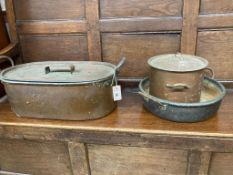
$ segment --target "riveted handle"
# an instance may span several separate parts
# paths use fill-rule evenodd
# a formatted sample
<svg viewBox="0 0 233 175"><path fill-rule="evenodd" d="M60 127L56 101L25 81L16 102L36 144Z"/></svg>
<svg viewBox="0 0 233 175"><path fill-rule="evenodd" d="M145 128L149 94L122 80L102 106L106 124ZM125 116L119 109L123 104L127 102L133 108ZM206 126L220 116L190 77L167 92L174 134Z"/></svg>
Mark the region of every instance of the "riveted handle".
<svg viewBox="0 0 233 175"><path fill-rule="evenodd" d="M207 76L211 78L214 78L215 75L213 69L207 67L207 68L204 69L204 73L205 72L209 72L209 76L208 73L206 73L206 77Z"/></svg>
<svg viewBox="0 0 233 175"><path fill-rule="evenodd" d="M149 99L158 104L161 110L166 110L167 109L167 105L163 104L154 97L146 93L140 92L138 92L136 93L144 97Z"/></svg>
<svg viewBox="0 0 233 175"><path fill-rule="evenodd" d="M75 70L75 66L74 65L70 65L69 68L70 69L52 69L48 66L45 67L45 74L47 74L53 72L70 72L72 74Z"/></svg>
<svg viewBox="0 0 233 175"><path fill-rule="evenodd" d="M182 91L190 88L187 84L181 83L176 83L174 84L166 84L166 88L167 88L173 91Z"/></svg>

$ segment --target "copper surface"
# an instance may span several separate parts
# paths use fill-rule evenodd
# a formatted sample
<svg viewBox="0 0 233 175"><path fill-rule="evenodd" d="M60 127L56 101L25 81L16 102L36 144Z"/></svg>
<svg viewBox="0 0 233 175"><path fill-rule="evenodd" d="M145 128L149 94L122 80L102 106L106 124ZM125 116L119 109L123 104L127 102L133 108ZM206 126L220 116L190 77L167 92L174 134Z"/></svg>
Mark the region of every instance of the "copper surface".
<svg viewBox="0 0 233 175"><path fill-rule="evenodd" d="M12 110L20 117L43 118L51 119L74 120L86 120L99 118L105 116L111 112L116 106L112 96L111 79L105 81L83 85L65 85L61 86L57 85L40 85L22 84L4 83L5 87Z"/></svg>
<svg viewBox="0 0 233 175"><path fill-rule="evenodd" d="M171 72L160 70L153 68L151 68L150 81L151 82L150 87L150 94L154 96L172 101L179 102L198 102L200 99L201 90L202 86L201 84L204 75L203 70L201 70L190 72Z"/></svg>

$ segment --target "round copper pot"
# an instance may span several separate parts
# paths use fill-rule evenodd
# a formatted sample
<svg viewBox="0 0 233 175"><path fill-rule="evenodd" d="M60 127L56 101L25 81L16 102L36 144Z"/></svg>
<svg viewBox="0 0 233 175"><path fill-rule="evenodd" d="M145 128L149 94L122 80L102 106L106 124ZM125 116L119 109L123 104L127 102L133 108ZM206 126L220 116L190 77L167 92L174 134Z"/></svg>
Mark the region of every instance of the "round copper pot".
<svg viewBox="0 0 233 175"><path fill-rule="evenodd" d="M174 54L169 54L163 55L153 57L148 60L148 64L150 65L150 94L154 96L159 98L177 102L188 102L186 103L199 102L201 93L203 78L207 73L207 70L213 77L213 71L209 68L207 68L208 64L208 61L202 58L190 55L178 54L180 55ZM170 58L167 61L166 58Z"/></svg>

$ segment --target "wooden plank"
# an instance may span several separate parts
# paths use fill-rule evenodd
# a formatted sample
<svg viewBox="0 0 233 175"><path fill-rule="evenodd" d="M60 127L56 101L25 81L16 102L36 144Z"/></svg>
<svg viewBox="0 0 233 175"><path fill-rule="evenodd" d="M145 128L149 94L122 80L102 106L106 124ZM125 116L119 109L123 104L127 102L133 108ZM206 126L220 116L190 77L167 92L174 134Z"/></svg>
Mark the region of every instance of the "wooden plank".
<svg viewBox="0 0 233 175"><path fill-rule="evenodd" d="M131 17L142 16L147 17L166 16L181 16L182 2L182 0L143 0L145 1L137 0L126 0L128 1L122 0L116 0L118 1L112 0L100 0L100 5L101 9L100 13L102 18L109 18L118 17L116 18L123 17Z"/></svg>
<svg viewBox="0 0 233 175"><path fill-rule="evenodd" d="M170 31L174 31L181 30L182 28L182 18L180 17L163 17L159 18L149 17L145 17L143 18L129 18L109 19L101 19L100 22L100 28L101 32L146 32L165 31L169 30Z"/></svg>
<svg viewBox="0 0 233 175"><path fill-rule="evenodd" d="M16 19L19 20L40 20L69 19L81 19L85 17L84 10L84 0L68 0L70 1L59 0L53 1L43 0L37 1L39 0L14 0Z"/></svg>
<svg viewBox="0 0 233 175"><path fill-rule="evenodd" d="M198 18L198 28L205 29L220 29L229 28L233 28L233 14L215 14L213 15L200 15Z"/></svg>
<svg viewBox="0 0 233 175"><path fill-rule="evenodd" d="M87 49L87 40L85 35L77 35L61 34L57 34L59 35L53 34L55 35L21 35L20 38L21 46L23 54L23 60L26 62L36 61L57 60L55 61L64 60L87 60L88 56Z"/></svg>
<svg viewBox="0 0 233 175"><path fill-rule="evenodd" d="M18 35L19 34L45 34L68 33L85 33L86 31L86 22L84 21L70 21L66 20L68 21L47 21L21 22L17 22Z"/></svg>
<svg viewBox="0 0 233 175"><path fill-rule="evenodd" d="M99 1L97 0L86 0L86 16L88 27L87 32L88 44L88 48L89 60L97 61L101 61L101 41L99 27Z"/></svg>
<svg viewBox="0 0 233 175"><path fill-rule="evenodd" d="M152 175L171 174L184 175L185 173L187 152L182 150L170 150L147 148L123 147L118 146L104 145L88 145L89 156L90 164L92 175L115 174L127 175L131 174L138 175Z"/></svg>
<svg viewBox="0 0 233 175"><path fill-rule="evenodd" d="M1 171L0 169L0 175L29 175L31 174L19 173L6 171Z"/></svg>
<svg viewBox="0 0 233 175"><path fill-rule="evenodd" d="M90 175L90 172L87 151L86 145L82 143L68 142L68 147L71 163L72 168L73 172L73 175Z"/></svg>
<svg viewBox="0 0 233 175"><path fill-rule="evenodd" d="M211 160L210 170L209 171L209 175L232 175L233 169L232 163L233 161L233 153L214 153Z"/></svg>
<svg viewBox="0 0 233 175"><path fill-rule="evenodd" d="M53 142L42 142L36 141L18 140L14 140L0 139L0 160L1 170L13 172L24 173L36 175L55 175L59 174L66 175L71 175L72 173L70 165L68 153L66 147L65 143Z"/></svg>
<svg viewBox="0 0 233 175"><path fill-rule="evenodd" d="M184 0L183 13L183 23L181 41L181 51L182 53L191 54L195 54L196 47L197 31L197 16L198 18L200 0Z"/></svg>
<svg viewBox="0 0 233 175"><path fill-rule="evenodd" d="M207 31L199 32L198 35L197 46L197 50L196 54L205 58L209 61L209 67L213 68L215 72L215 78L225 80L232 80L233 78L233 69L232 71L233 64L232 60L233 50L232 51L233 45L233 30L228 30L230 31Z"/></svg>
<svg viewBox="0 0 233 175"><path fill-rule="evenodd" d="M208 171L210 162L211 154L210 152L204 152L196 151L192 150L194 151L190 151L188 157L188 163L186 171L186 175L208 175Z"/></svg>
<svg viewBox="0 0 233 175"><path fill-rule="evenodd" d="M15 20L15 15L14 11L13 0L8 0L4 3L6 3L6 7L7 11L6 12L8 24L9 29L10 37L12 43L17 43L18 41L17 33L16 29Z"/></svg>
<svg viewBox="0 0 233 175"><path fill-rule="evenodd" d="M36 140L49 141L64 141L77 142L91 144L108 144L122 146L128 146L149 148L166 149L174 149L195 150L211 152L233 152L233 141L232 137L224 138L219 137L215 136L195 136L186 134L180 135L171 130L170 134L161 134L154 132L141 133L134 131L118 131L116 130L106 131L102 128L93 128L92 130L89 128L72 129L70 128L65 129L53 128L40 127L20 126L9 126L5 125L0 127L3 127L3 131L0 134L1 138L20 139ZM51 121L55 122L54 120Z"/></svg>
<svg viewBox="0 0 233 175"><path fill-rule="evenodd" d="M232 13L233 11L233 1L231 0L220 0L222 1L216 0L201 0L200 13L203 14L217 14L228 13Z"/></svg>
<svg viewBox="0 0 233 175"><path fill-rule="evenodd" d="M126 57L126 64L121 68L119 76L126 77L143 77L147 75L149 71L149 67L146 61L151 57L155 55L167 53L175 53L179 51L180 39L179 34L174 34L140 33L134 33L126 34L103 34L102 37L103 60L107 62L111 62L112 63L117 64L122 56Z"/></svg>
<svg viewBox="0 0 233 175"><path fill-rule="evenodd" d="M118 107L111 114L98 120L78 121L46 120L18 117L12 112L9 104L5 103L0 105L0 127L10 127L3 129L3 134L22 138L26 137L28 138L49 139L50 137L56 139L70 139L78 141L80 138L84 143L89 139L89 143L93 139L97 142L111 142L115 144L120 144L123 142L130 144L132 142L137 145L148 144L151 143L145 143L145 140L150 140L152 145L158 146L167 143L169 147L176 144L176 148L183 147L187 148L189 147L201 149L204 151L217 150L233 152L233 122L232 118L233 110L232 106L233 102L233 91L229 90L222 103L218 113L206 121L194 123L177 123L161 119L157 116L155 116L149 112L143 107L141 97L134 93L129 92L129 89L123 89L123 96L124 100L118 102ZM169 141L174 142L169 145ZM86 134L80 134L85 131ZM180 142L185 139L184 143ZM170 138L174 136L174 140Z"/></svg>

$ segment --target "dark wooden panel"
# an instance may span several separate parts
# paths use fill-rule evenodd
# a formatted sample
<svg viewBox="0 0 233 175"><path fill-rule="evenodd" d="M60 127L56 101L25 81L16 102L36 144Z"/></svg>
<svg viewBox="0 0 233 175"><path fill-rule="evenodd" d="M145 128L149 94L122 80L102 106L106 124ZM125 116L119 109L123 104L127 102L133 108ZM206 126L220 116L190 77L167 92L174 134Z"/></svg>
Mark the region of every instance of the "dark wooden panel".
<svg viewBox="0 0 233 175"><path fill-rule="evenodd" d="M115 64L119 61L120 57L125 56L126 58L126 64L122 67L121 71L120 76L129 77L127 76L134 77L143 77L148 74L149 70L149 66L147 64L147 60L152 56L160 54L169 53L174 53L179 51L180 39L180 34L158 34L148 33L146 34L103 34L102 37L103 60L109 62L115 63Z"/></svg>
<svg viewBox="0 0 233 175"><path fill-rule="evenodd" d="M87 33L88 43L88 51L90 60L95 61L101 61L101 38L99 28L99 0L86 0L86 15L88 27Z"/></svg>
<svg viewBox="0 0 233 175"><path fill-rule="evenodd" d="M35 175L56 175L60 174L65 175L71 175L72 171L70 165L68 150L65 144L57 142L40 142L30 141L22 140L24 141L16 140L0 140L0 160L1 170L5 170L8 171L22 173L27 173Z"/></svg>
<svg viewBox="0 0 233 175"><path fill-rule="evenodd" d="M209 175L232 175L233 173L233 153L214 153L212 157L212 158L209 171Z"/></svg>
<svg viewBox="0 0 233 175"><path fill-rule="evenodd" d="M182 18L180 17L169 17L153 18L145 17L143 18L130 18L110 19L104 19L100 20L100 30L103 32L148 32L161 31L165 31L169 30L172 31L177 30L181 30L182 28Z"/></svg>
<svg viewBox="0 0 233 175"><path fill-rule="evenodd" d="M186 171L186 175L207 175L208 173L209 166L211 155L211 153L209 152L203 152L194 150L190 150L188 154L188 163Z"/></svg>
<svg viewBox="0 0 233 175"><path fill-rule="evenodd" d="M122 17L143 16L152 17L157 16L181 16L182 2L182 0L130 0L126 0L128 1L122 0L100 0L101 13L101 17L105 18L114 17Z"/></svg>
<svg viewBox="0 0 233 175"><path fill-rule="evenodd" d="M221 14L205 15L199 15L198 20L198 26L199 28L210 29L214 29L229 28L233 28L233 13L231 14Z"/></svg>
<svg viewBox="0 0 233 175"><path fill-rule="evenodd" d="M201 4L200 11L201 14L213 14L218 13L216 14L223 13L233 13L233 1L231 0L201 0Z"/></svg>
<svg viewBox="0 0 233 175"><path fill-rule="evenodd" d="M90 166L92 175L108 175L112 174L123 175L154 175L169 174L180 175L185 174L186 166L187 162L187 152L182 150L167 150L159 149L145 148L127 147L113 146L89 145L88 147Z"/></svg>
<svg viewBox="0 0 233 175"><path fill-rule="evenodd" d="M85 144L81 143L72 142L68 142L68 146L70 157L71 164L73 172L73 175L90 175L89 166L88 158L87 153L87 149Z"/></svg>
<svg viewBox="0 0 233 175"><path fill-rule="evenodd" d="M85 60L88 58L87 45L87 39L85 35L32 35L21 35L20 38L23 55L23 58L25 62L37 61L54 60Z"/></svg>
<svg viewBox="0 0 233 175"><path fill-rule="evenodd" d="M200 1L198 0L191 0L187 1L188 0L184 1L183 12L183 22L181 42L181 51L182 53L191 54L195 54L196 47L197 31L197 17L198 17Z"/></svg>
<svg viewBox="0 0 233 175"><path fill-rule="evenodd" d="M50 0L14 0L16 19L19 20L39 20L60 19L75 19L84 18L84 0L68 0L70 1L58 0L54 1Z"/></svg>
<svg viewBox="0 0 233 175"><path fill-rule="evenodd" d="M47 34L66 33L82 33L86 32L87 29L85 21L70 21L66 20L68 21L50 21L24 22L18 22L17 25L18 33L21 34Z"/></svg>
<svg viewBox="0 0 233 175"><path fill-rule="evenodd" d="M206 31L200 32L198 33L197 50L197 55L199 55L209 60L209 66L213 68L217 79L233 79L233 63L232 59L233 51L233 30L229 31Z"/></svg>

